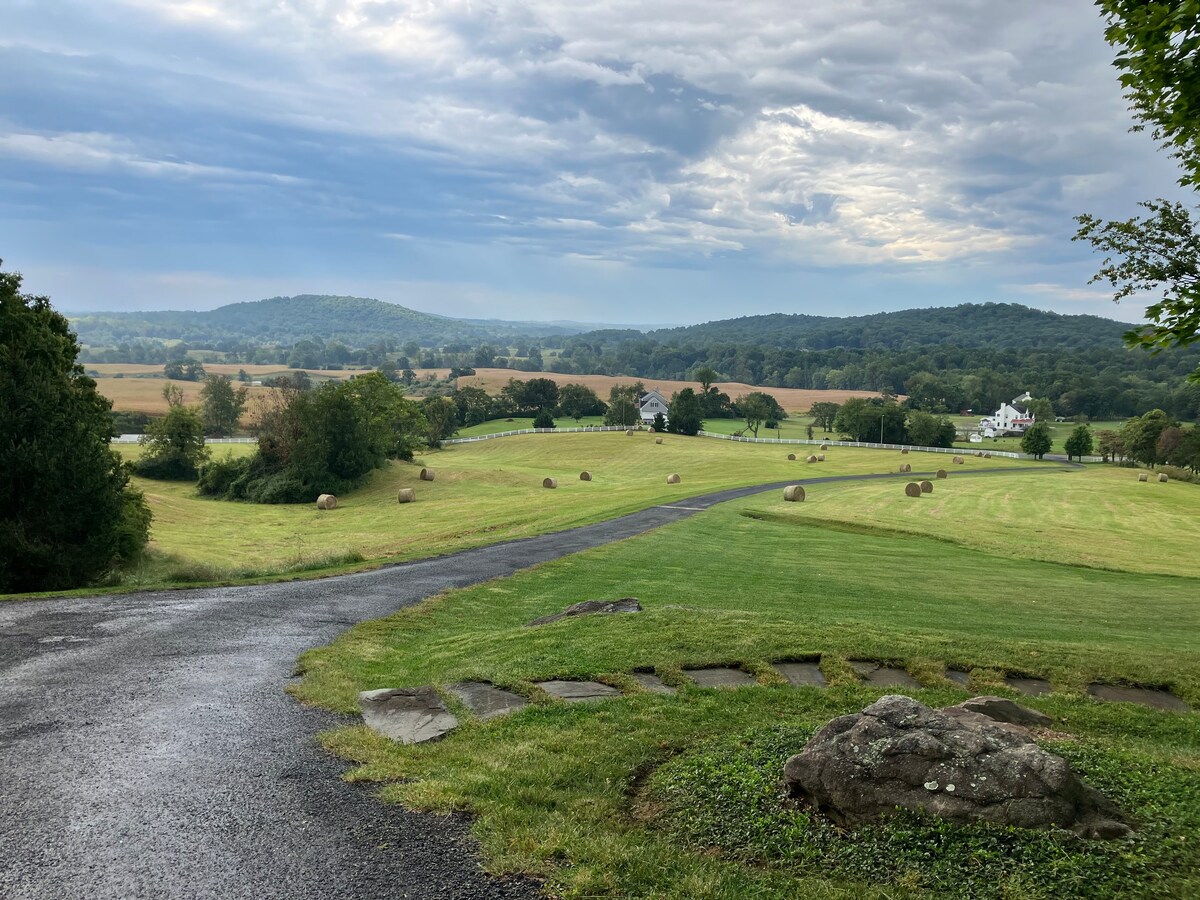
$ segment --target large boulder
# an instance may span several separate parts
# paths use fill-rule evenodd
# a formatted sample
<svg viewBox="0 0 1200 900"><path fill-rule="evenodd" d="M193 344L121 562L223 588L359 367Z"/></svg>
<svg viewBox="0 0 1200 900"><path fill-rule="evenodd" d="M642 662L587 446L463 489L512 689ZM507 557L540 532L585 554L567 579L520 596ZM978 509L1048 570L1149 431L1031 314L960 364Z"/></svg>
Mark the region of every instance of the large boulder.
<svg viewBox="0 0 1200 900"><path fill-rule="evenodd" d="M1028 828L1063 827L1089 838L1115 838L1130 832L1118 809L1094 789L1081 782L1064 759L1040 748L1026 732L965 710L950 712L933 710L908 697L889 694L857 714L838 717L818 732L800 754L790 757L784 768L785 782L793 795L807 798L839 824L854 825L878 820L899 808L921 811L958 823L987 822Z"/></svg>

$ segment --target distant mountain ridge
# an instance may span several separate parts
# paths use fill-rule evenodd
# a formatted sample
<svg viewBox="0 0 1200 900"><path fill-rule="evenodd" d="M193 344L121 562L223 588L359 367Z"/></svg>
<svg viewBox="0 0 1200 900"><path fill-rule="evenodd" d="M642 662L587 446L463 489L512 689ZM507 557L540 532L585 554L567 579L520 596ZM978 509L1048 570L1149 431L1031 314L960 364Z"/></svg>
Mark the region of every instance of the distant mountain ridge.
<svg viewBox="0 0 1200 900"><path fill-rule="evenodd" d="M82 343L94 347L146 341L184 341L193 346L214 346L225 342L288 346L314 337L362 348L385 340L434 346L529 341L541 338L574 338L608 344L629 340L645 340L664 345L723 343L792 350L857 349L899 350L939 345L996 349L1037 349L1121 346L1128 324L1089 315L1065 315L1008 303L988 303L904 310L853 317L839 317L780 313L736 318L646 332L634 329L566 322L536 322L455 318L417 311L392 303L366 298L322 295L300 295L231 304L208 311L171 311L86 314L71 319Z"/></svg>

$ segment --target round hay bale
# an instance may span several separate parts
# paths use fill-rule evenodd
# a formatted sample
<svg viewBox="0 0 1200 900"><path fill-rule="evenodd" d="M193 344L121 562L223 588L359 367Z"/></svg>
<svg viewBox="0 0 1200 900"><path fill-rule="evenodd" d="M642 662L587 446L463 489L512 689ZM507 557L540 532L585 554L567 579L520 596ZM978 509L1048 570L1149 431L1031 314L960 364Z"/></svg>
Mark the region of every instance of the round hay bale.
<svg viewBox="0 0 1200 900"><path fill-rule="evenodd" d="M625 432L627 436L632 436L634 435L634 431L633 429L629 429Z"/></svg>
<svg viewBox="0 0 1200 900"><path fill-rule="evenodd" d="M920 483L920 488L922 493L933 493L933 485L931 481L926 480L921 482Z"/></svg>
<svg viewBox="0 0 1200 900"><path fill-rule="evenodd" d="M825 451L829 449L828 445L824 443L822 443L819 449L823 451Z"/></svg>
<svg viewBox="0 0 1200 900"><path fill-rule="evenodd" d="M682 481L678 474L672 474L667 476L666 483L671 484L678 484Z"/></svg>
<svg viewBox="0 0 1200 900"><path fill-rule="evenodd" d="M792 454L788 454L787 459L790 461L794 461L796 460L796 456L793 452Z"/></svg>
<svg viewBox="0 0 1200 900"><path fill-rule="evenodd" d="M397 500L401 504L406 503L415 502L416 498L415 490L411 488L403 488L398 491Z"/></svg>
<svg viewBox="0 0 1200 900"><path fill-rule="evenodd" d="M1138 477L1138 482L1148 482L1148 473L1141 473Z"/></svg>
<svg viewBox="0 0 1200 900"><path fill-rule="evenodd" d="M552 489L557 487L557 482L555 478L548 477L544 479L543 478L542 487Z"/></svg>
<svg viewBox="0 0 1200 900"><path fill-rule="evenodd" d="M804 501L805 497L805 489L800 485L789 485L784 490L784 501L799 502Z"/></svg>
<svg viewBox="0 0 1200 900"><path fill-rule="evenodd" d="M579 478L582 481L590 482L592 479L590 472L586 471L581 471Z"/></svg>
<svg viewBox="0 0 1200 900"><path fill-rule="evenodd" d="M899 466L899 473L907 473L911 471L911 464L904 463Z"/></svg>
<svg viewBox="0 0 1200 900"><path fill-rule="evenodd" d="M433 470L426 468L422 468L420 475L420 480L431 482L435 480L435 473Z"/></svg>
<svg viewBox="0 0 1200 900"><path fill-rule="evenodd" d="M901 451L902 454L906 455L910 452L908 448L902 448Z"/></svg>
<svg viewBox="0 0 1200 900"><path fill-rule="evenodd" d="M318 510L334 510L337 506L337 497L331 494L320 494L316 503Z"/></svg>
<svg viewBox="0 0 1200 900"><path fill-rule="evenodd" d="M659 445L663 444L663 438L659 437L658 436L655 440L655 445Z"/></svg>
<svg viewBox="0 0 1200 900"><path fill-rule="evenodd" d="M936 478L943 479L948 477L947 471L943 469L939 469L936 473Z"/></svg>
<svg viewBox="0 0 1200 900"><path fill-rule="evenodd" d="M510 417L505 420L507 422L513 422L514 420L514 419Z"/></svg>
<svg viewBox="0 0 1200 900"><path fill-rule="evenodd" d="M1169 481L1169 476L1164 473L1159 473L1158 478L1159 483L1165 483Z"/></svg>
<svg viewBox="0 0 1200 900"><path fill-rule="evenodd" d="M983 458L989 459L991 458L991 454L990 452L986 452L983 454Z"/></svg>
<svg viewBox="0 0 1200 900"><path fill-rule="evenodd" d="M818 462L820 462L825 461L825 457L826 458L824 454L819 454L817 457Z"/></svg>
<svg viewBox="0 0 1200 900"><path fill-rule="evenodd" d="M817 462L817 457L814 455L809 455L805 461L809 463L813 463Z"/></svg>
<svg viewBox="0 0 1200 900"><path fill-rule="evenodd" d="M953 464L964 464L965 461L963 457L959 456L953 456Z"/></svg>
<svg viewBox="0 0 1200 900"><path fill-rule="evenodd" d="M905 494L909 497L920 497L922 493L920 485L915 482L908 482L905 487Z"/></svg>

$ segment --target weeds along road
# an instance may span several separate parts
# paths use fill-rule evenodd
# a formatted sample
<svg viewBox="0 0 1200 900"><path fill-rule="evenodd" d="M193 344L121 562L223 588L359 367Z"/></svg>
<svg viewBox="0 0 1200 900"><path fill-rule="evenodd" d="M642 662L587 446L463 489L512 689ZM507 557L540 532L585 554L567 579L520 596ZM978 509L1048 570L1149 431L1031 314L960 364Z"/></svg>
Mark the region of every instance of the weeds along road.
<svg viewBox="0 0 1200 900"><path fill-rule="evenodd" d="M349 720L303 707L283 693L299 654L363 620L380 617L445 589L464 587L677 521L719 502L782 487L783 482L697 497L590 526L354 575L305 582L0 604L0 898L438 898L531 897L538 893L534 882L492 878L482 873L466 821L417 814L376 802L368 792L340 781L344 765L318 748L315 733ZM804 484L911 475L806 478Z"/></svg>

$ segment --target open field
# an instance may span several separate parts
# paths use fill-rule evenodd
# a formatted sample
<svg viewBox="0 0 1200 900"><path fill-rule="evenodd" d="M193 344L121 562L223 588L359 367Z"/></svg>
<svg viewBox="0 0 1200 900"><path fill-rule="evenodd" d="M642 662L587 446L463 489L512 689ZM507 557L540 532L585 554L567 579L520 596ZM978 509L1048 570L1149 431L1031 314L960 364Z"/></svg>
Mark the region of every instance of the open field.
<svg viewBox="0 0 1200 900"><path fill-rule="evenodd" d="M152 548L221 581L238 577L238 573L275 571L328 557L358 554L368 561L420 558L579 525L709 491L812 476L892 471L902 458L895 452L860 450L831 451L825 463L810 465L786 460L788 448L671 436L658 446L647 432L631 438L620 432L523 436L451 447L426 454L418 464L395 463L374 474L364 487L341 499L338 509L324 513L308 505L274 506L201 499L192 484L134 479L146 494L153 512ZM905 457L917 470L946 464L946 455L913 453ZM969 469L1012 466L1010 460L969 458ZM212 445L214 455L251 453L254 445ZM418 503L398 505L395 494L404 486L417 490ZM422 464L437 472L435 482L419 482ZM558 489L546 490L540 484L547 475L558 479ZM577 475L586 468L595 476L593 482L581 482ZM120 448L131 459L141 451L135 444ZM682 484L666 485L667 474L680 473Z"/></svg>
<svg viewBox="0 0 1200 900"><path fill-rule="evenodd" d="M461 428L454 437L467 437L498 433L514 430L529 429L533 427L533 417L517 417L509 421L505 419L490 420L479 425ZM780 430L761 428L758 435L762 438L807 439L807 426L811 421L810 417L794 416L782 421ZM746 429L745 419L705 419L704 431L717 434L729 434ZM555 420L557 428L600 426L604 424L602 416L582 417L579 422L567 417L559 417ZM836 435L825 435L817 428L814 432L814 439L825 437L836 439Z"/></svg>
<svg viewBox="0 0 1200 900"><path fill-rule="evenodd" d="M699 390L699 383L621 376L560 374L548 372L519 372L508 369L481 368L476 370L476 375L458 379L460 386L481 387L494 395L512 378L527 380L534 377L550 378L559 384L573 383L582 384L594 390L602 400L606 400L613 385L628 385L640 381L649 389L657 389L669 399L673 393L687 387ZM725 382L714 384L719 390L728 394L731 399L755 391L760 391L773 396L787 412L807 412L814 402L827 401L841 403L852 397L876 397L879 393L867 391L819 391L746 385L742 383Z"/></svg>
<svg viewBox="0 0 1200 900"><path fill-rule="evenodd" d="M723 504L680 523L467 590L451 592L347 632L328 647L304 654L300 699L354 713L358 690L484 680L529 696L528 709L486 723L471 719L439 743L396 745L359 726L328 733L326 746L361 765L347 777L380 785L382 799L422 809L471 811L492 870L536 873L564 897L1023 897L1196 896L1200 889L1200 717L1095 701L1083 692L1091 680L1165 686L1200 708L1200 578L1169 557L1176 548L1200 545L1200 488L1181 484L1125 484L1130 472L1095 467L1058 474L949 478L920 500L903 498L896 483L814 485L805 504L785 504L773 493ZM1021 701L1054 717L1053 732L1040 737L1138 820L1135 836L1116 842L1086 842L1066 833L972 827L952 830L916 819L846 832L778 800L779 767L821 724L891 691L858 683L846 661L851 659L881 660L904 666L923 686L913 694L931 705L958 702L968 694L944 678L947 666L968 670L974 691L1019 696L1000 680L1005 673L1047 678L1054 693ZM577 618L531 629L524 623L583 599L638 596L646 610L635 615ZM593 704L566 705L539 692L533 681L597 678L625 690L626 696ZM729 664L757 676L758 685L734 690L699 690L681 674L686 666ZM818 657L830 687L825 689L783 687L770 661ZM649 669L681 689L676 697L648 693L629 676ZM1096 546L1108 546L1115 527L1123 532L1105 560L1111 570L1085 567ZM1043 546L1030 558L1035 542L1012 529L1024 519ZM508 441L483 444L498 453Z"/></svg>

